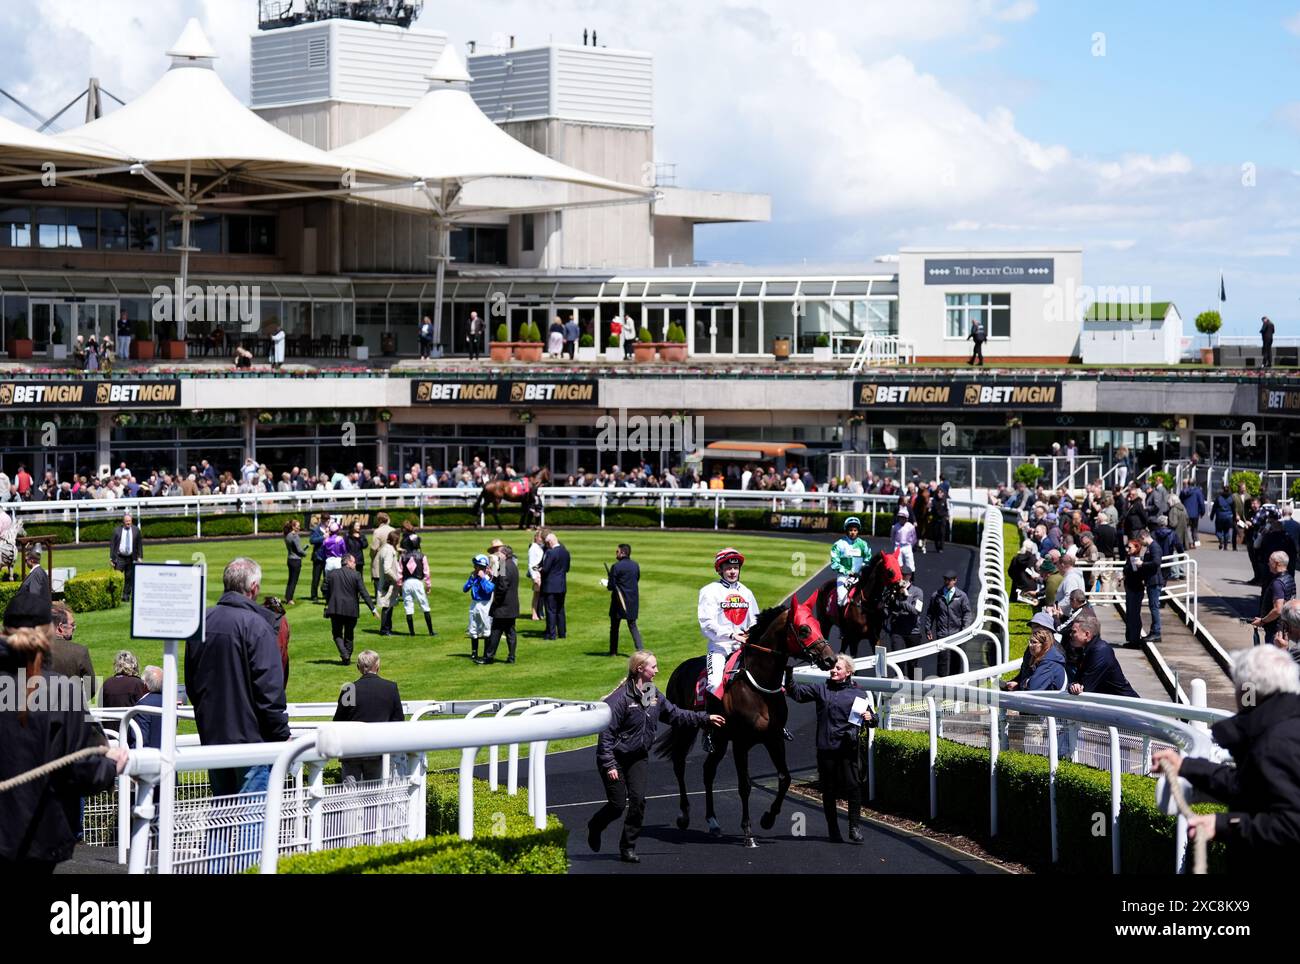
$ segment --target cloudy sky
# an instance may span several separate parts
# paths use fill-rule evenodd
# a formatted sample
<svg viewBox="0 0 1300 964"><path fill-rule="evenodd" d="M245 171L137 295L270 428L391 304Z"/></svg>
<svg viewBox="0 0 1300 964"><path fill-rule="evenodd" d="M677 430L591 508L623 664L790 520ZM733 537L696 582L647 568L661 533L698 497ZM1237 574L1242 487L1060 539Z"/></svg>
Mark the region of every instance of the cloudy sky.
<svg viewBox="0 0 1300 964"><path fill-rule="evenodd" d="M478 0L473 4L429 3L418 26L445 31L456 41L580 42L583 28L596 28L602 44L648 50L655 56L657 159L676 163L682 186L769 192L775 213L771 224L705 227L697 233L697 258L755 264L864 264L903 245L999 246L1082 245L1087 284L1149 286L1153 299L1173 299L1187 318L1217 303L1219 272L1227 278L1226 332L1253 333L1266 312L1285 334L1300 334L1300 2L1228 6L1203 0L1088 0L658 0L646 4L587 0ZM222 54L217 67L232 90L247 97L249 35L256 27L256 0L9 0L0 7L0 87L46 116L64 106L92 74L124 100L144 90L167 64L163 52L191 15L199 18ZM5 100L4 115L31 124L22 110ZM80 121L74 106L66 128Z"/></svg>

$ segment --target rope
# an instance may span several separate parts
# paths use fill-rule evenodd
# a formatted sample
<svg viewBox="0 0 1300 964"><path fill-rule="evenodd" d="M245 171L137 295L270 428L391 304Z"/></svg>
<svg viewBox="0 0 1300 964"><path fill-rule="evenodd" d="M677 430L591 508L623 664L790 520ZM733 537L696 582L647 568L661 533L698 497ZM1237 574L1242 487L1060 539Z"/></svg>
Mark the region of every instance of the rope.
<svg viewBox="0 0 1300 964"><path fill-rule="evenodd" d="M1182 816L1191 819L1193 812L1187 802L1174 766L1169 760L1161 760L1161 768L1177 808ZM1194 839L1193 874L1202 875L1207 874L1207 857L1208 841L1204 833L1198 833Z"/></svg>
<svg viewBox="0 0 1300 964"><path fill-rule="evenodd" d="M39 779L57 770L70 765L83 759L105 754L110 750L108 746L96 746L82 749L49 762L11 778L0 782L0 794Z"/></svg>

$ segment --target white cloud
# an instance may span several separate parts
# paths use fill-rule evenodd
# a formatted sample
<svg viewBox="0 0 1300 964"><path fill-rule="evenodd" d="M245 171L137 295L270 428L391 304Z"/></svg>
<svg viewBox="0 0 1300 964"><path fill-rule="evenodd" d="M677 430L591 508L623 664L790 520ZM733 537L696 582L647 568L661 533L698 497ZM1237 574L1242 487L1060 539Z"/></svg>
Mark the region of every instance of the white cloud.
<svg viewBox="0 0 1300 964"><path fill-rule="evenodd" d="M1294 35L1300 36L1300 13L1297 13L1283 21L1283 28Z"/></svg>

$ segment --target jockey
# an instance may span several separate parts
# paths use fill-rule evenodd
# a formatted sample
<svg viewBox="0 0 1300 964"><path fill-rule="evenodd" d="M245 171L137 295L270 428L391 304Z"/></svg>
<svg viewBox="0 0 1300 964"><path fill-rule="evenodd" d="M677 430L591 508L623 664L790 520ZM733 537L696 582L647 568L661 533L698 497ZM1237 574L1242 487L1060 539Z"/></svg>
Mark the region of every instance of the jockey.
<svg viewBox="0 0 1300 964"><path fill-rule="evenodd" d="M859 517L851 516L844 523L845 535L835 542L831 550L831 568L836 574L836 597L838 605L842 608L846 605L849 593L858 580L858 575L871 561L872 551L866 541L860 537L861 523Z"/></svg>
<svg viewBox="0 0 1300 964"><path fill-rule="evenodd" d="M715 569L721 578L701 588L698 596L697 615L701 631L707 642L706 660L709 694L706 700L709 711L721 714L723 708L713 692L722 684L725 666L729 656L747 640L747 632L757 621L758 605L753 593L740 582L740 570L745 558L738 550L729 547L721 550L715 555ZM709 735L706 730L706 748L711 749Z"/></svg>

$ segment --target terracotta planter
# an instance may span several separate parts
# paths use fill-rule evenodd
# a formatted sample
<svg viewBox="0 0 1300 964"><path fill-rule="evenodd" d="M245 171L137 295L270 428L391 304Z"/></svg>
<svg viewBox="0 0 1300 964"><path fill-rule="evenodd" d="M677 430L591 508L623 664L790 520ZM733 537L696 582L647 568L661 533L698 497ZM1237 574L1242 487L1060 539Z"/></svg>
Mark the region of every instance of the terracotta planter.
<svg viewBox="0 0 1300 964"><path fill-rule="evenodd" d="M155 356L155 342L149 341L133 340L131 344L131 358L138 360L152 360Z"/></svg>
<svg viewBox="0 0 1300 964"><path fill-rule="evenodd" d="M687 355L687 345L683 343L658 343L659 356L662 361L669 362L685 362Z"/></svg>
<svg viewBox="0 0 1300 964"><path fill-rule="evenodd" d="M515 360L523 362L540 362L545 344L540 342L519 342L513 343L513 356Z"/></svg>
<svg viewBox="0 0 1300 964"><path fill-rule="evenodd" d="M1212 347L1200 348L1201 360L1202 364L1213 366L1215 364L1214 355L1214 351Z"/></svg>
<svg viewBox="0 0 1300 964"><path fill-rule="evenodd" d="M634 357L636 362L641 363L654 362L657 348L655 343L638 341L634 345Z"/></svg>
<svg viewBox="0 0 1300 964"><path fill-rule="evenodd" d="M172 340L160 342L159 348L161 353L159 357L169 360L184 360L187 356L187 346L184 341Z"/></svg>
<svg viewBox="0 0 1300 964"><path fill-rule="evenodd" d="M34 341L30 339L14 339L9 342L7 348L10 359L28 359L32 358L34 349Z"/></svg>
<svg viewBox="0 0 1300 964"><path fill-rule="evenodd" d="M791 339L787 337L776 337L773 341L773 353L776 360L788 360L791 353Z"/></svg>
<svg viewBox="0 0 1300 964"><path fill-rule="evenodd" d="M505 362L510 361L512 357L513 343L509 342L496 342L494 341L489 343L489 351L490 359L494 362Z"/></svg>

